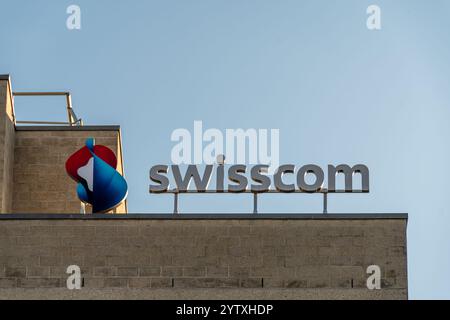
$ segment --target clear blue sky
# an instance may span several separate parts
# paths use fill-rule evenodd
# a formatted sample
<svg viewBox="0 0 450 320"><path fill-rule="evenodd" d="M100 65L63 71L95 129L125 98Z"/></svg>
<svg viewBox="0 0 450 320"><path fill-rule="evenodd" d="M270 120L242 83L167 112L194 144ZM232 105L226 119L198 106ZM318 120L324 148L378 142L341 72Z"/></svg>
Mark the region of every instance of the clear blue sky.
<svg viewBox="0 0 450 320"><path fill-rule="evenodd" d="M76 112L85 119L86 124L118 124L122 126L127 180L130 186L129 207L132 212L171 212L171 197L148 195L148 171L153 164L170 163L170 135L175 128L192 128L194 120L202 120L207 128L279 128L281 132L281 163L305 164L365 163L371 168L371 195L331 196L329 209L334 212L407 212L410 216L408 237L410 298L450 298L450 207L448 192L450 153L450 43L450 3L444 0L348 1L185 0L171 1L49 1L1 0L0 39L0 73L11 73L15 90L71 90ZM261 210L267 212L321 212L321 200L318 196L268 195L261 198ZM219 197L182 198L181 207L186 212L213 210L217 208L240 212L252 210L249 196ZM18 117L22 119L64 120L63 100L38 102L22 98L16 101ZM74 2L82 9L82 31L69 31L66 27L66 7ZM371 4L380 5L382 12L382 31L369 31L366 27L366 8Z"/></svg>

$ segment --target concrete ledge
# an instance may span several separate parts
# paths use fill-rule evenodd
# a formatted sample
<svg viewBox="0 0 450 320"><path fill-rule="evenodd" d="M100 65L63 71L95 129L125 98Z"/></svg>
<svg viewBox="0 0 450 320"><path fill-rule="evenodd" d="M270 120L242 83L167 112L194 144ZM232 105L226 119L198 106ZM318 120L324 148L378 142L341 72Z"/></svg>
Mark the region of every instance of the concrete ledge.
<svg viewBox="0 0 450 320"><path fill-rule="evenodd" d="M0 220L376 220L385 219L408 220L408 214L283 214L278 214L191 214L181 214L177 215L171 214L139 214L117 215L92 215L70 214L0 214Z"/></svg>
<svg viewBox="0 0 450 320"><path fill-rule="evenodd" d="M121 126L117 125L110 125L76 126L28 126L25 125L21 126L16 126L16 131L119 131Z"/></svg>
<svg viewBox="0 0 450 320"><path fill-rule="evenodd" d="M370 291L366 289L274 289L269 290L259 289L183 289L179 290L169 289L140 290L136 289L117 289L101 290L83 289L79 291L70 291L66 289L0 289L0 299L3 300L117 300L380 300L384 299L395 300L403 300L407 294L407 290L401 289L385 289L377 291Z"/></svg>

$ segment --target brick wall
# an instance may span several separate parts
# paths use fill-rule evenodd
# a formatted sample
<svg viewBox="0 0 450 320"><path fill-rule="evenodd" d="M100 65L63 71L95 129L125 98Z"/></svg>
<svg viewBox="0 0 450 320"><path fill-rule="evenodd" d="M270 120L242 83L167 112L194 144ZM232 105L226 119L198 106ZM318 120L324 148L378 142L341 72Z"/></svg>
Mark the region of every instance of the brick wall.
<svg viewBox="0 0 450 320"><path fill-rule="evenodd" d="M282 292L273 298L280 298L288 292L316 292L315 298L324 297L319 293L334 290L331 298L342 298L349 297L358 290L370 297L366 287L367 267L374 264L380 266L382 271L382 290L376 293L381 298L407 299L406 231L406 218L325 219L313 220L303 217L286 220L282 219L222 219L201 219L193 220L155 219L131 216L122 220L100 219L4 220L0 220L0 288L60 288L64 293L67 276L65 272L67 267L74 264L81 267L84 279L83 291L96 290L100 293L112 288L119 289L168 290L173 293L172 298L187 289L207 289L211 298L219 297L220 288L230 293L234 289L257 289L267 293Z"/></svg>
<svg viewBox="0 0 450 320"><path fill-rule="evenodd" d="M80 213L80 202L76 193L76 183L66 174L65 163L69 156L84 146L87 138L92 137L96 139L96 143L104 145L113 150L118 159L118 171L123 175L123 166L121 161L120 132L119 127L83 127L79 128L63 127L32 128L28 127L18 127L15 134L13 200L12 213ZM115 210L116 213L126 213L126 202Z"/></svg>

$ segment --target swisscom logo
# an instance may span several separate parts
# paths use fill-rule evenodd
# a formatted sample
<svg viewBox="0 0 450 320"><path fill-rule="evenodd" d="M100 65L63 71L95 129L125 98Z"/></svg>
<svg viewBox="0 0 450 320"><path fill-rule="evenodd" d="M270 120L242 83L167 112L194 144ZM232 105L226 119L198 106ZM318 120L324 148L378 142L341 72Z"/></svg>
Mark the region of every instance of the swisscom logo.
<svg viewBox="0 0 450 320"><path fill-rule="evenodd" d="M92 205L93 213L104 213L114 209L127 198L128 188L126 181L117 170L117 159L113 151L106 147L101 145L95 145L95 141L92 137L86 140L86 146L75 153L67 160L66 165L67 174L78 183L77 190L79 199L84 203Z"/></svg>

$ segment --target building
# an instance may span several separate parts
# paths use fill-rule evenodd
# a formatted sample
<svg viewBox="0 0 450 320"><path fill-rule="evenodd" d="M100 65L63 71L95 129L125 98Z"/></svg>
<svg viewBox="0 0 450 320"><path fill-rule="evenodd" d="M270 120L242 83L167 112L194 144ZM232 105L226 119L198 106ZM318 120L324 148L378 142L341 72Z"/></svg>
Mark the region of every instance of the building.
<svg viewBox="0 0 450 320"><path fill-rule="evenodd" d="M407 215L382 214L376 215L282 215L177 215L144 215L128 214L126 203L107 215L82 215L75 191L75 184L65 173L64 165L68 156L82 146L87 137L94 137L98 142L112 148L119 160L118 171L123 173L120 127L116 126L74 126L75 118L70 111L70 100L68 97L68 125L42 126L21 125L15 118L12 88L9 76L0 76L0 298L64 298L233 299L408 299L406 241ZM80 266L83 280L82 289L70 291L66 288L67 268L72 265ZM381 270L381 290L368 290L367 285L367 267L377 265Z"/></svg>

